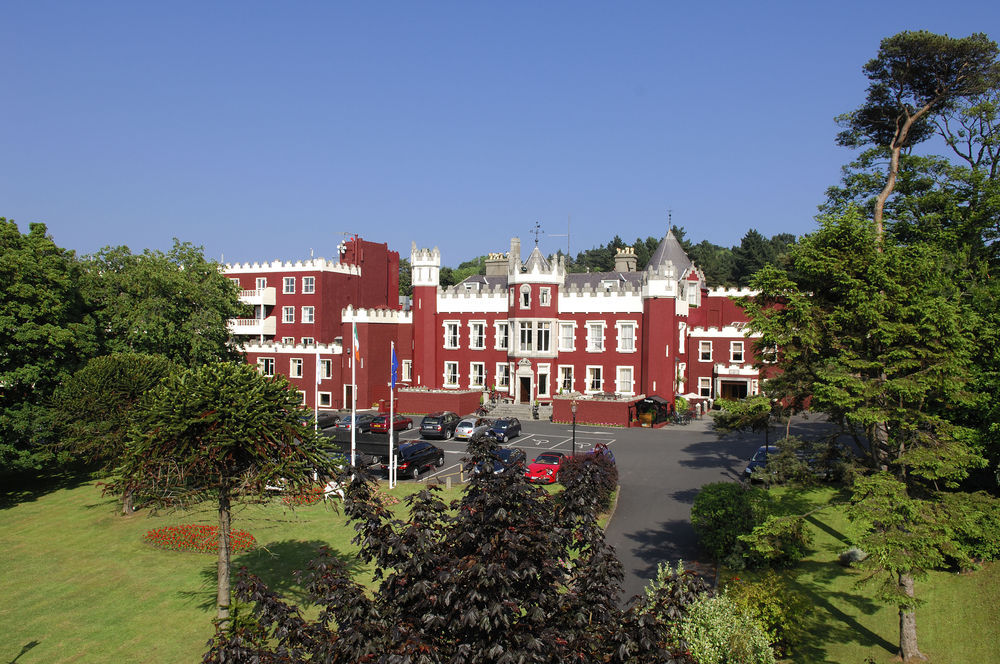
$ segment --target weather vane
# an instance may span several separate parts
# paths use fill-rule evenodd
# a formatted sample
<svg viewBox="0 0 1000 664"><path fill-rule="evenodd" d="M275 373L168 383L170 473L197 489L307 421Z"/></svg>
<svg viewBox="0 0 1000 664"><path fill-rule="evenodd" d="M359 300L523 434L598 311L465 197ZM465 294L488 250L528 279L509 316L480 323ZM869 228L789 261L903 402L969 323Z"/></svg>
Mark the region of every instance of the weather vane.
<svg viewBox="0 0 1000 664"><path fill-rule="evenodd" d="M535 246L537 247L539 243L539 236L541 233L541 228L540 224L537 220L531 233L535 234Z"/></svg>

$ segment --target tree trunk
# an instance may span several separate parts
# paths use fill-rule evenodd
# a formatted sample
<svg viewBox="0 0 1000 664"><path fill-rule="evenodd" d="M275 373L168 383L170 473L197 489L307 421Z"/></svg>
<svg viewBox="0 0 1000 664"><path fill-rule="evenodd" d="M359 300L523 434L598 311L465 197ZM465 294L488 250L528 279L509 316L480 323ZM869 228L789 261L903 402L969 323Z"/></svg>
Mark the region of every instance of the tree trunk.
<svg viewBox="0 0 1000 664"><path fill-rule="evenodd" d="M135 512L134 499L134 493L130 490L125 490L123 494L122 503L122 514L125 516L129 516Z"/></svg>
<svg viewBox="0 0 1000 664"><path fill-rule="evenodd" d="M899 611L900 641L900 655L904 663L923 661L927 659L919 650L917 644L917 637L915 611L911 608L900 606ZM908 597L914 598L914 580L912 575L900 573L898 577L900 590Z"/></svg>
<svg viewBox="0 0 1000 664"><path fill-rule="evenodd" d="M878 251L882 252L884 227L883 223L884 209L887 199L894 189L899 169L899 162L902 149L905 145L910 130L915 122L929 111L932 106L942 97L938 96L926 104L912 115L907 115L902 125L897 127L896 133L890 146L891 156L890 166L887 181L883 189L877 196L874 214L874 221L877 237Z"/></svg>
<svg viewBox="0 0 1000 664"><path fill-rule="evenodd" d="M230 509L230 497L228 493L228 487L220 487L218 511L219 523L219 536L217 578L217 616L218 628L223 631L227 630L230 614L230 522L231 518Z"/></svg>

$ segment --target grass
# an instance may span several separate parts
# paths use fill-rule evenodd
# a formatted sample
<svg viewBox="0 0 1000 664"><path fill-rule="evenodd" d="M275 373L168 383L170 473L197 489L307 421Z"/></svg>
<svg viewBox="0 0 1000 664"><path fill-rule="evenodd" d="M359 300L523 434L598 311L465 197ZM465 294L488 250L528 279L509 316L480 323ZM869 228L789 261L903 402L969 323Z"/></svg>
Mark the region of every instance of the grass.
<svg viewBox="0 0 1000 664"><path fill-rule="evenodd" d="M804 594L816 609L815 625L792 661L808 664L862 664L869 658L878 664L898 662L898 613L896 608L879 604L870 599L865 588L857 585L862 572L840 566L837 555L848 548L849 524L841 509L832 507L807 517L814 534L813 553L784 576L788 587ZM954 664L983 664L1000 661L996 643L1000 634L1000 564L992 563L973 573L933 572L916 586L917 597L927 601L916 613L919 647L931 662ZM803 513L810 508L840 498L833 489L824 488L796 497L775 492L790 513Z"/></svg>

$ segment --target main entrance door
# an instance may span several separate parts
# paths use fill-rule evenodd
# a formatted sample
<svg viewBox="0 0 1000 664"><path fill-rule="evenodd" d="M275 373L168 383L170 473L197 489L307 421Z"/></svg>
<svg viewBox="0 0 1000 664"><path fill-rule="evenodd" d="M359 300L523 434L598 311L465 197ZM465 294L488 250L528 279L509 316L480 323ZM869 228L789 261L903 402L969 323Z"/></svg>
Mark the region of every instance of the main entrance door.
<svg viewBox="0 0 1000 664"><path fill-rule="evenodd" d="M520 377L519 402L523 404L529 404L531 401L531 377L522 376Z"/></svg>
<svg viewBox="0 0 1000 664"><path fill-rule="evenodd" d="M748 385L747 381L732 381L722 380L720 387L720 397L729 400L737 400L746 398L748 394Z"/></svg>

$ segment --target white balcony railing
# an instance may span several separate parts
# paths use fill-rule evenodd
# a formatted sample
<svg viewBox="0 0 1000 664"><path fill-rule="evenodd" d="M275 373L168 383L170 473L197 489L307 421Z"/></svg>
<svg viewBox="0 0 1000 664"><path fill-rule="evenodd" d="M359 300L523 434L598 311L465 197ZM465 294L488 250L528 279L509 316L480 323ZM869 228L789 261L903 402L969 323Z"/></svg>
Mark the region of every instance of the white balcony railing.
<svg viewBox="0 0 1000 664"><path fill-rule="evenodd" d="M230 332L235 335L256 335L273 336L276 332L276 316L271 316L262 320L258 319L246 318L230 319L228 322Z"/></svg>
<svg viewBox="0 0 1000 664"><path fill-rule="evenodd" d="M253 306L274 306L276 302L276 287L269 287L262 289L240 290L240 300L244 303Z"/></svg>

